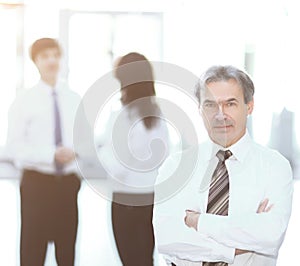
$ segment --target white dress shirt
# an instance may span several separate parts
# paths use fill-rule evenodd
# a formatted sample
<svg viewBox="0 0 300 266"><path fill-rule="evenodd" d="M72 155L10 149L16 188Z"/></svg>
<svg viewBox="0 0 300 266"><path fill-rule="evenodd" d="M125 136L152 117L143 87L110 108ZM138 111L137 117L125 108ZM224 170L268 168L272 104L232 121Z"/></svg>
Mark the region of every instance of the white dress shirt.
<svg viewBox="0 0 300 266"><path fill-rule="evenodd" d="M154 223L156 243L159 252L165 255L167 260L179 265L202 265L202 261L223 261L235 266L249 265L256 266L276 266L276 259L286 231L291 211L293 185L291 168L287 160L276 151L261 146L252 141L247 132L237 143L228 148L234 154L225 162L229 175L230 183L229 212L228 216L215 215L206 213L210 180L218 161L215 154L221 147L209 141L195 148L170 156L160 169L157 183L165 181L174 171L179 164L180 158L185 157L189 161L189 157L194 156L196 148L198 162L191 176L192 177L182 176L186 181L182 189L177 191L171 198L165 199L162 190L155 191ZM194 210L201 212L197 231L186 226L184 220L186 209ZM267 197L274 206L269 212L257 214L258 205ZM235 248L252 251L242 255L235 256ZM181 169L181 173L189 169Z"/></svg>
<svg viewBox="0 0 300 266"><path fill-rule="evenodd" d="M54 155L56 150L55 139L55 121L54 117L53 90L56 91L61 123L62 137L62 145L69 148L73 149L73 133L74 121L77 109L80 102L80 96L68 89L67 85L62 82L58 82L56 86L53 88L41 80L36 86L26 91L16 98L9 111L9 118L7 143L6 148L8 155L14 162L17 167L23 169L30 169L49 174L55 173ZM77 167L75 161L64 166L63 170L65 174L70 173L77 173Z"/></svg>
<svg viewBox="0 0 300 266"><path fill-rule="evenodd" d="M158 169L161 164L167 157L169 153L169 136L166 122L162 119L158 119L156 124L150 128L146 128L143 121L140 116L136 107L123 107L120 101L111 104L110 113L109 118L104 122L102 121L103 127L103 131L101 135L96 138L96 143L100 146L98 156L110 179L113 183L113 192L132 193L150 193L154 191L153 187L158 174ZM98 121L101 121L101 117L98 117Z"/></svg>

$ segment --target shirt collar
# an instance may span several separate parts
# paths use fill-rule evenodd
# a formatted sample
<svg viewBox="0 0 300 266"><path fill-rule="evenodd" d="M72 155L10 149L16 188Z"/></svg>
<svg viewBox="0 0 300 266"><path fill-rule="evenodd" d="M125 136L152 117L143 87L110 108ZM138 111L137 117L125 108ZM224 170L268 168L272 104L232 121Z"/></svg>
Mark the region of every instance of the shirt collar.
<svg viewBox="0 0 300 266"><path fill-rule="evenodd" d="M229 147L225 148L215 143L210 140L211 144L211 154L209 160L215 158L216 154L218 151L219 150L230 150L234 156L231 156L241 162L243 162L250 148L250 144L252 141L252 140L247 130L246 132L242 138L240 140Z"/></svg>
<svg viewBox="0 0 300 266"><path fill-rule="evenodd" d="M47 93L52 94L54 89L56 93L60 91L61 87L61 86L60 82L57 82L54 87L51 86L41 79L40 80L38 84L39 87L41 87L41 89L47 92Z"/></svg>

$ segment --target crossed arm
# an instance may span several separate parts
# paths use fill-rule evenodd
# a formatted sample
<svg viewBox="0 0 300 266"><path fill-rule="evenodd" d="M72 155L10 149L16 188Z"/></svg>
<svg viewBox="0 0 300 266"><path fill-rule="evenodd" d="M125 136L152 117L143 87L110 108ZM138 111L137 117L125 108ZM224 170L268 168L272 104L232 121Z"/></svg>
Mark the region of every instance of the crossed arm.
<svg viewBox="0 0 300 266"><path fill-rule="evenodd" d="M192 228L194 228L197 232L198 228L198 223L201 213L196 211L190 210L186 210L186 215L184 219L185 224L189 227ZM259 205L257 211L257 213L261 213L268 212L272 209L273 205L274 204L269 205L269 199L265 198ZM244 250L236 248L235 251L235 255L240 255L251 251L248 250Z"/></svg>
<svg viewBox="0 0 300 266"><path fill-rule="evenodd" d="M155 206L154 225L156 240L159 252L165 254L179 258L194 261L223 261L229 263L233 263L235 256L248 252L255 252L276 257L284 236L289 216L289 210L282 214L280 209L276 204L268 206L269 202L267 198L258 205L257 213L236 217L225 217L217 215L207 214L201 214L195 211L181 211L183 206L176 199L177 205L165 203L160 206Z"/></svg>

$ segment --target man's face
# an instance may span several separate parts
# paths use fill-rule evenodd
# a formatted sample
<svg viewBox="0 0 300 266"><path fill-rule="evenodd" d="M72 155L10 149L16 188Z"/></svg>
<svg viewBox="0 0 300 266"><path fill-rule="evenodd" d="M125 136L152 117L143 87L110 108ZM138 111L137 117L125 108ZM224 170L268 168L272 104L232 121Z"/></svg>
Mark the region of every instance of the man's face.
<svg viewBox="0 0 300 266"><path fill-rule="evenodd" d="M61 56L60 51L56 48L48 48L44 50L43 50L39 53L37 55L35 59L35 63L39 71L42 78L52 78L56 79L57 76L59 71L60 66L60 62Z"/></svg>
<svg viewBox="0 0 300 266"><path fill-rule="evenodd" d="M233 79L226 81L211 82L207 84L207 88L201 95L201 102L200 107L203 120L208 133L212 141L224 147L229 147L235 143L245 134L246 130L247 116L252 113L253 107L253 101L250 101L247 105L244 101L243 91L239 84Z"/></svg>

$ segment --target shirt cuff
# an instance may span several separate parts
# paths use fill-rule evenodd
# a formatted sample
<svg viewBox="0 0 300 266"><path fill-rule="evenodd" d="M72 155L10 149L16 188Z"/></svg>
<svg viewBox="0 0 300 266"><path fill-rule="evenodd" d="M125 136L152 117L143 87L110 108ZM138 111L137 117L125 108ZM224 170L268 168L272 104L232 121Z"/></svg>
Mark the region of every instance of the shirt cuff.
<svg viewBox="0 0 300 266"><path fill-rule="evenodd" d="M223 254L223 258L220 258L220 260L229 263L227 264L232 264L234 263L235 253L235 248L229 247L223 245L218 248L220 249L222 256Z"/></svg>
<svg viewBox="0 0 300 266"><path fill-rule="evenodd" d="M225 221L224 220L225 216L222 216L210 214L203 213L205 214L200 214L198 221L197 227L197 231L200 233L205 235L210 238L214 235L219 235L221 234L223 229L222 225ZM216 258L216 261L223 261L228 263L231 264L234 262L235 254L235 248L223 245L224 244L218 243L218 239L214 239L218 245L215 248L219 250L221 252L218 254L222 254L223 258L221 257Z"/></svg>
<svg viewBox="0 0 300 266"><path fill-rule="evenodd" d="M204 213L200 215L198 220L197 229L198 232L208 236L210 237L214 235L220 235L224 229L224 227L225 219L228 217L217 215Z"/></svg>
<svg viewBox="0 0 300 266"><path fill-rule="evenodd" d="M37 161L39 161L43 162L47 164L53 164L55 160L55 157L56 147L44 147L42 151L41 153L40 151L39 157L40 155L39 160L37 157Z"/></svg>

